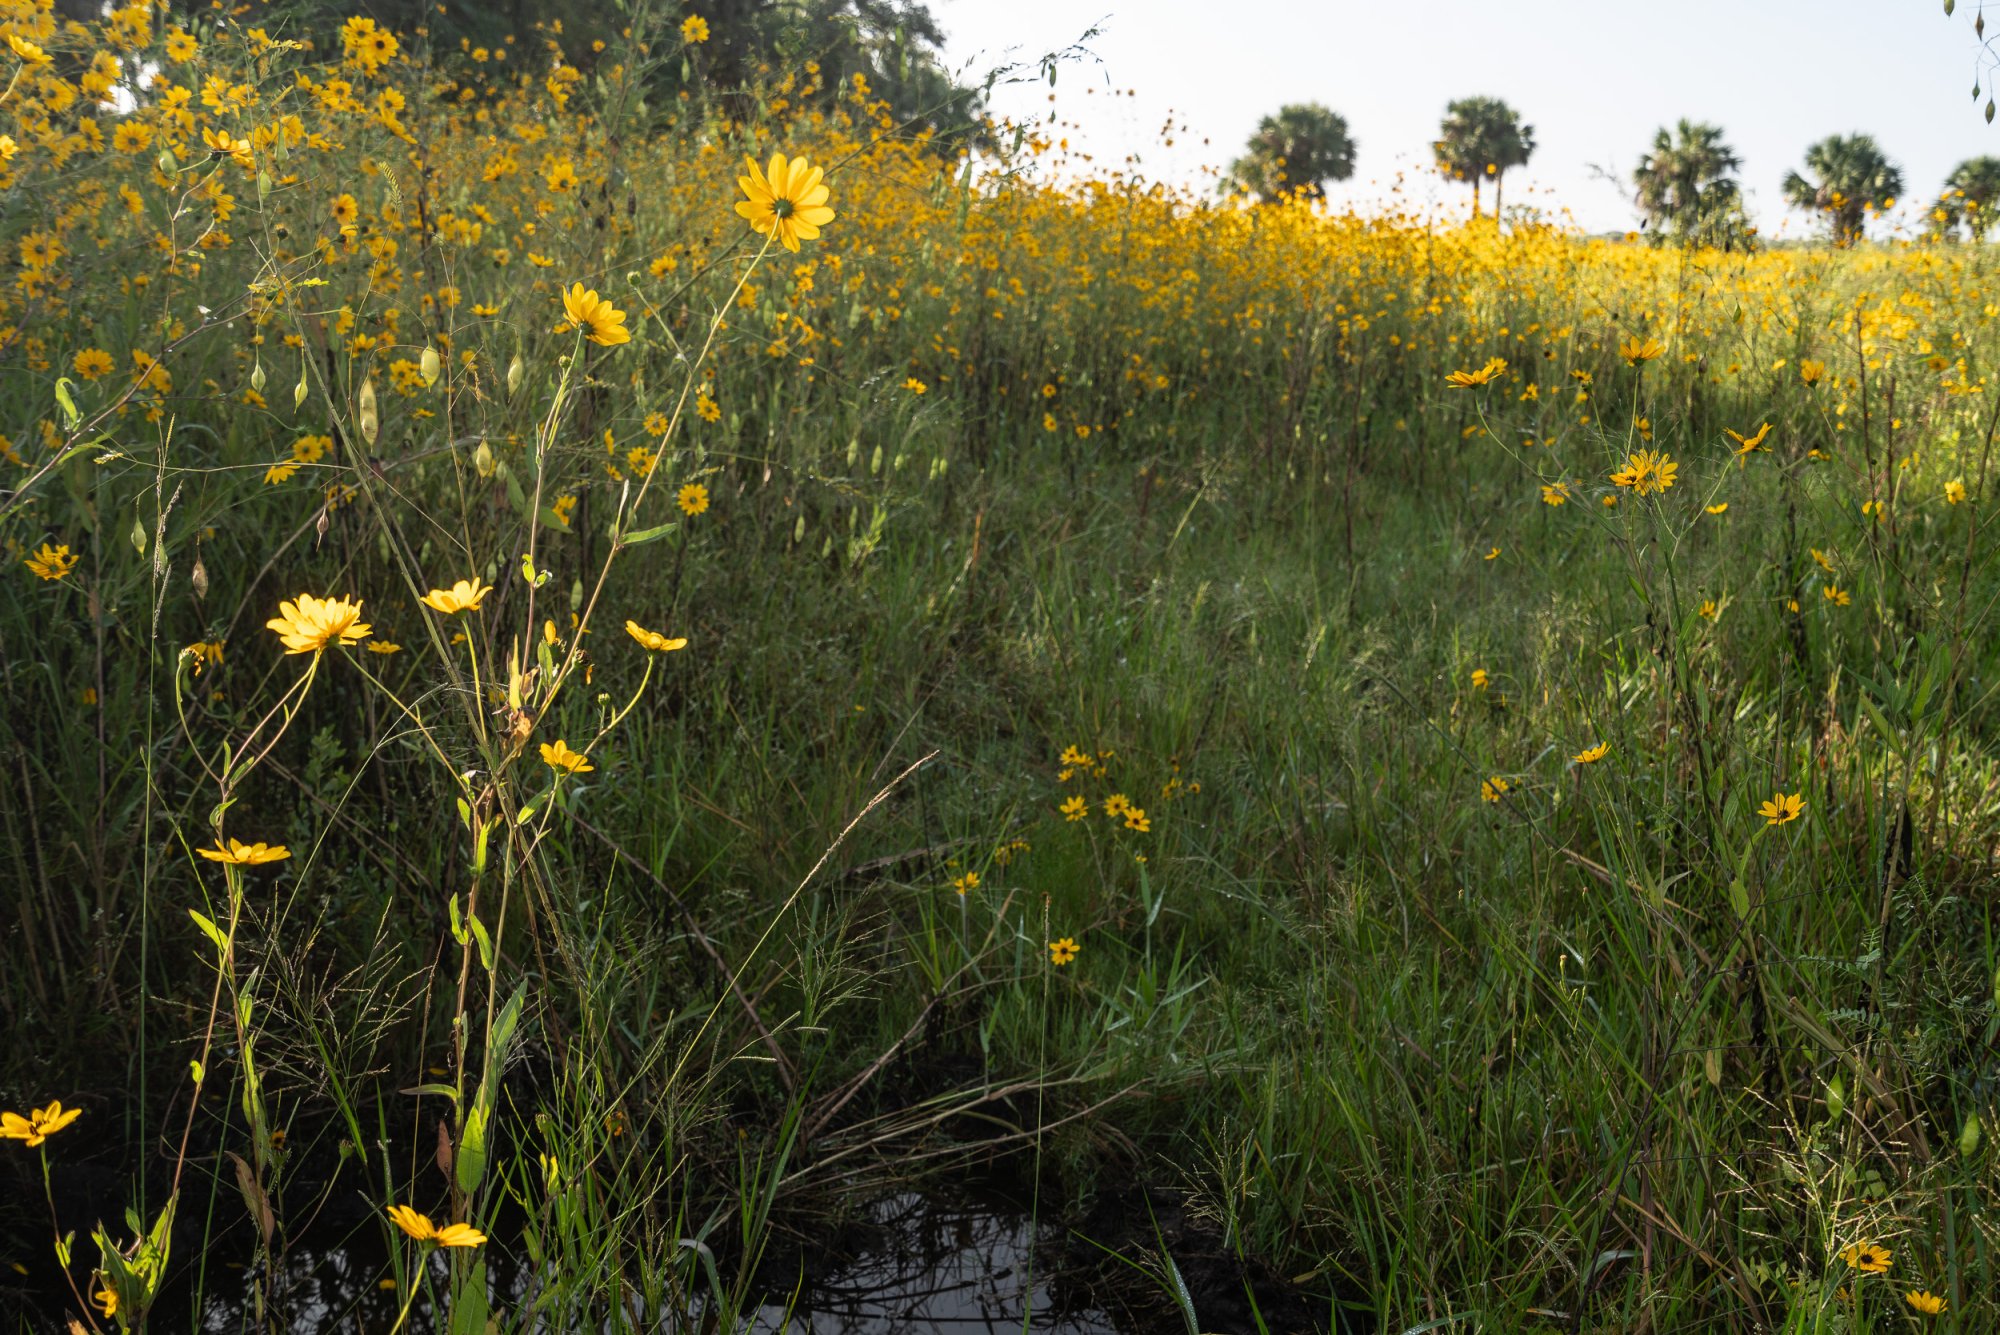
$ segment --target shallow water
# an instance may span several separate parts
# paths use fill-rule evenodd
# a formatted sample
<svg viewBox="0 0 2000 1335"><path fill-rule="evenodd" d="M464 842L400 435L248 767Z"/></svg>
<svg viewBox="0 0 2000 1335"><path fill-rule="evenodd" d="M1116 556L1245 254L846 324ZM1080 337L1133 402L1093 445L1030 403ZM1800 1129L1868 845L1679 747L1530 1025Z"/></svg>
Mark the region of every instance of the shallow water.
<svg viewBox="0 0 2000 1335"><path fill-rule="evenodd" d="M767 1304L750 1326L759 1335L968 1335L1010 1331L1028 1330L1066 1335L1117 1335L1118 1328L1103 1311L1068 1309L1047 1277L1037 1271L1035 1227L1026 1215L985 1202L951 1203L907 1192L876 1203L869 1216L878 1233L873 1245L854 1259L810 1280L789 1315L779 1306Z"/></svg>
<svg viewBox="0 0 2000 1335"><path fill-rule="evenodd" d="M909 1192L883 1198L866 1211L864 1227L842 1232L859 1240L849 1255L833 1257L807 1249L796 1262L804 1271L792 1302L767 1302L740 1329L746 1335L967 1335L1024 1330L1052 1335L1122 1335L1106 1312L1064 1301L1062 1283L1044 1272L1044 1254L1055 1252L1025 1212L1003 1200L970 1198L951 1200ZM367 1240L350 1247L292 1246L275 1287L285 1317L274 1325L295 1335L365 1335L390 1328L401 1304L397 1292L382 1289L383 1259ZM250 1277L240 1266L224 1260L209 1265L197 1316L188 1290L171 1284L153 1315L154 1328L195 1330L220 1335L256 1329ZM50 1291L20 1314L25 1329L61 1333L74 1305ZM494 1304L503 1312L523 1299L531 1282L527 1269L506 1264L494 1256ZM426 1303L420 1300L404 1329L414 1331L438 1329ZM702 1328L698 1313L684 1324L689 1331Z"/></svg>

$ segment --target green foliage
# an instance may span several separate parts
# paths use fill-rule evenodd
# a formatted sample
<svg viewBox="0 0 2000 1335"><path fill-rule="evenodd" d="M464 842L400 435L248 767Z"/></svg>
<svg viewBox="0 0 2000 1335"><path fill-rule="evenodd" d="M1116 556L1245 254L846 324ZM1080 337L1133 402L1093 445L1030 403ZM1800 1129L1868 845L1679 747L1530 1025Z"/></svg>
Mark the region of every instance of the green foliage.
<svg viewBox="0 0 2000 1335"><path fill-rule="evenodd" d="M1836 245L1850 246L1862 239L1869 212L1887 208L1903 193L1904 181L1901 169L1891 162L1870 134L1832 135L1812 145L1806 152L1805 167L1809 177L1795 170L1787 173L1781 185L1785 200L1795 208L1821 214Z"/></svg>
<svg viewBox="0 0 2000 1335"><path fill-rule="evenodd" d="M1961 229L1974 242L1983 242L1994 221L1995 210L2000 208L2000 157L1980 156L1959 163L1947 178L1932 216L1933 230L1940 235L1953 235Z"/></svg>
<svg viewBox="0 0 2000 1335"><path fill-rule="evenodd" d="M1469 181L1473 189L1473 215L1478 217L1481 181L1491 178L1495 188L1495 217L1499 217L1501 188L1507 169L1527 164L1536 146L1533 127L1521 123L1518 113L1501 99L1483 96L1455 100L1448 104L1433 149L1437 169L1454 180Z"/></svg>
<svg viewBox="0 0 2000 1335"><path fill-rule="evenodd" d="M1740 184L1735 175L1742 162L1723 139L1720 127L1682 118L1671 131L1663 126L1656 134L1651 151L1643 157L1633 174L1638 206L1655 235L1686 244L1732 248L1748 243L1750 230L1742 209Z"/></svg>
<svg viewBox="0 0 2000 1335"><path fill-rule="evenodd" d="M1326 181L1344 181L1353 174L1356 146L1345 118L1317 103L1289 104L1261 120L1244 153L1232 164L1222 189L1251 193L1267 203L1289 197L1322 198Z"/></svg>

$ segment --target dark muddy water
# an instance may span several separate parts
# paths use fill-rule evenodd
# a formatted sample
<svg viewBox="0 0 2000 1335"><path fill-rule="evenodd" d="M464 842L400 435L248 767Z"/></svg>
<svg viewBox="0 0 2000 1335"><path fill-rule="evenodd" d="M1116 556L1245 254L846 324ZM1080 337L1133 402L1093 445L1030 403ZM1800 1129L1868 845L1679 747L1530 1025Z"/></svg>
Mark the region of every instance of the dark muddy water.
<svg viewBox="0 0 2000 1335"><path fill-rule="evenodd" d="M1043 1270L1050 1247L1038 1245L1035 1226L1025 1214L986 1202L953 1204L910 1192L878 1202L869 1214L874 1243L846 1264L837 1265L808 1283L790 1314L781 1305L766 1305L750 1328L760 1335L971 1335L1024 1329L1068 1335L1117 1335L1120 1329L1104 1312L1067 1305L1058 1273L1053 1281Z"/></svg>
<svg viewBox="0 0 2000 1335"><path fill-rule="evenodd" d="M765 1280L778 1293L739 1328L744 1335L964 1335L1024 1330L1062 1335L1130 1335L1132 1328L1068 1296L1061 1273L1047 1268L1059 1251L1025 1212L1002 1201L979 1199L954 1201L912 1192L878 1200L858 1227L843 1228L841 1249L802 1247L791 1261L797 1278ZM401 1303L396 1291L379 1287L386 1267L372 1249L294 1246L274 1287L283 1317L272 1325L299 1335L377 1335L393 1326ZM211 1260L198 1300L188 1286L173 1285L154 1312L153 1329L229 1335L260 1327L252 1297L255 1286L240 1264ZM0 1284L0 1318L8 1328L62 1332L76 1304L55 1291L33 1292ZM527 1297L533 1278L526 1268L495 1266L494 1304L502 1313ZM440 1328L421 1300L403 1328L416 1333ZM700 1312L659 1329L663 1335L703 1329Z"/></svg>

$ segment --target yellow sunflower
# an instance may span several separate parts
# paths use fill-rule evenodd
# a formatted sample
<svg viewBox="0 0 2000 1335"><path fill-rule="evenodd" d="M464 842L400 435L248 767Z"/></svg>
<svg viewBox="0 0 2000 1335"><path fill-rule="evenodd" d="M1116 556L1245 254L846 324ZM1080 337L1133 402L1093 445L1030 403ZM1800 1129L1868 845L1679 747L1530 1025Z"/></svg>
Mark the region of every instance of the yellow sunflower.
<svg viewBox="0 0 2000 1335"><path fill-rule="evenodd" d="M569 748L565 741L558 739L554 744L541 744L540 751L542 759L553 768L572 774L592 772L595 768L588 761L586 756Z"/></svg>
<svg viewBox="0 0 2000 1335"><path fill-rule="evenodd" d="M480 584L476 579L461 579L448 589L433 589L420 599L424 604L441 613L449 615L471 610L478 610L484 597L492 591L492 586Z"/></svg>
<svg viewBox="0 0 2000 1335"><path fill-rule="evenodd" d="M782 153L772 155L768 171L761 170L753 159L745 158L748 175L738 177L746 198L734 207L759 235L772 236L789 251L798 252L800 240L814 239L836 215L827 204L830 193L823 180L825 169L810 166L804 157L788 159Z"/></svg>
<svg viewBox="0 0 2000 1335"><path fill-rule="evenodd" d="M226 841L219 838L216 848L201 848L196 850L201 857L211 861L235 865L260 865L289 858L291 854L289 849L282 845L274 846L261 842L246 844L233 838Z"/></svg>
<svg viewBox="0 0 2000 1335"><path fill-rule="evenodd" d="M25 1115L12 1112L0 1112L0 1139L18 1139L30 1148L38 1146L49 1136L66 1127L81 1115L81 1109L64 1110L58 1099L42 1109L32 1109Z"/></svg>
<svg viewBox="0 0 2000 1335"><path fill-rule="evenodd" d="M629 620L625 624L625 628L630 636L646 649L657 652L672 652L684 648L688 642L685 637L669 637L657 632L639 626L636 622Z"/></svg>
<svg viewBox="0 0 2000 1335"><path fill-rule="evenodd" d="M362 601L342 598L322 599L303 593L294 601L280 601L280 616L267 621L267 628L279 634L289 654L317 652L332 644L347 648L371 634L372 627L359 622Z"/></svg>
<svg viewBox="0 0 2000 1335"><path fill-rule="evenodd" d="M629 341L630 335L624 324L625 314L593 290L585 290L581 283L575 283L564 295L565 312L570 324L582 330L588 340L602 346L615 346Z"/></svg>
<svg viewBox="0 0 2000 1335"><path fill-rule="evenodd" d="M405 1205L392 1205L386 1210L391 1219L406 1235L420 1242L433 1242L442 1247L469 1248L479 1246L487 1240L486 1236L468 1224L462 1223L447 1224L441 1228L433 1224L428 1217Z"/></svg>

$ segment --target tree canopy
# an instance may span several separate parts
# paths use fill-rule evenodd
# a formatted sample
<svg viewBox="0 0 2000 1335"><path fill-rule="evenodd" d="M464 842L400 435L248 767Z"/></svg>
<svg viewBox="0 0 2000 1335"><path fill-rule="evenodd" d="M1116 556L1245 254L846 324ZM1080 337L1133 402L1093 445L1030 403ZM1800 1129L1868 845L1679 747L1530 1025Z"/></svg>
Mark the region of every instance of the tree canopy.
<svg viewBox="0 0 2000 1335"><path fill-rule="evenodd" d="M1933 214L1934 229L1941 234L1955 234L1961 227L1974 241L1983 241L2000 207L2000 157L1980 156L1961 162L1947 178Z"/></svg>
<svg viewBox="0 0 2000 1335"><path fill-rule="evenodd" d="M1289 104L1261 120L1244 153L1231 166L1224 189L1241 189L1267 202L1290 196L1322 198L1325 182L1345 180L1353 174L1356 146L1345 118L1318 103Z"/></svg>
<svg viewBox="0 0 2000 1335"><path fill-rule="evenodd" d="M1481 180L1492 177L1495 187L1495 218L1499 217L1501 188L1506 169L1526 164L1536 147L1533 127L1521 123L1518 112L1501 99L1479 96L1449 102L1433 148L1438 169L1455 180L1471 182L1473 189L1473 214L1478 216Z"/></svg>
<svg viewBox="0 0 2000 1335"><path fill-rule="evenodd" d="M1904 189L1902 170L1892 163L1870 134L1831 135L1808 148L1804 165L1809 176L1795 170L1787 173L1781 189L1791 206L1821 214L1828 222L1836 245L1849 246L1862 238L1868 211L1889 208Z"/></svg>
<svg viewBox="0 0 2000 1335"><path fill-rule="evenodd" d="M685 59L664 61L653 77L662 94L701 90L728 97L747 93L764 77L817 63L816 96L831 100L861 75L895 120L929 128L950 141L973 127L984 105L984 89L960 83L942 58L944 33L923 0L704 0L697 12L707 37L689 46ZM434 49L446 52L481 47L499 50L513 34L516 58L525 53L524 35L537 30L559 34L565 58L587 72L600 57L596 42L610 40L634 28L633 8L616 0L317 0L292 0L282 6L293 24L312 30L358 11L399 32L427 31Z"/></svg>
<svg viewBox="0 0 2000 1335"><path fill-rule="evenodd" d="M1661 127L1656 133L1651 150L1642 158L1633 174L1636 203L1654 234L1692 244L1733 245L1744 241L1750 233L1741 206L1741 187L1735 175L1743 163L1715 125L1681 118L1673 128Z"/></svg>

